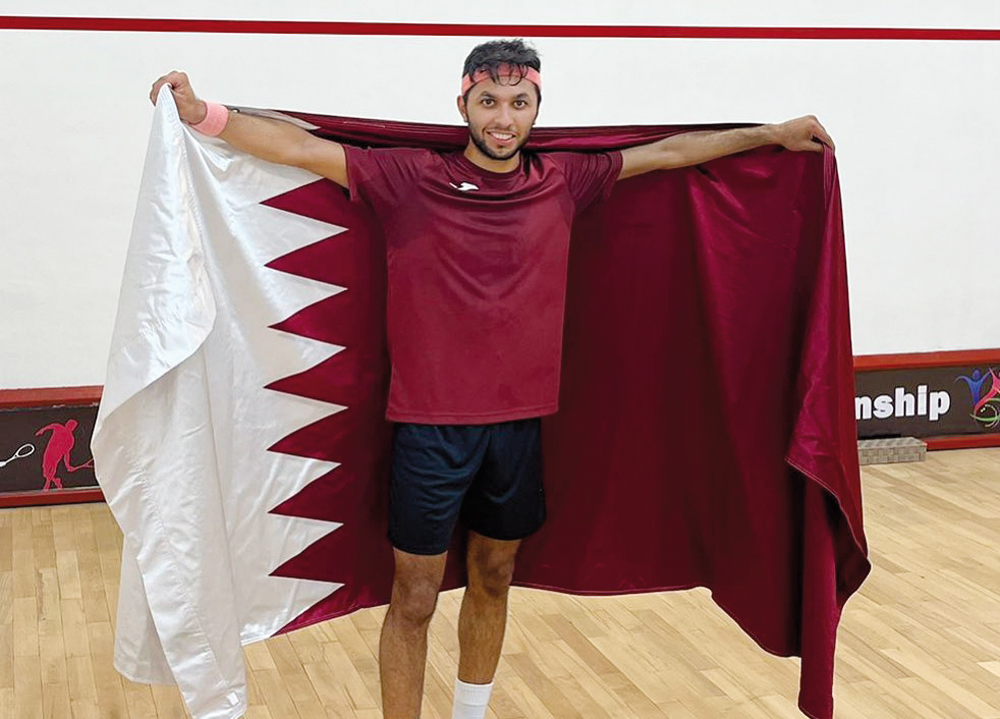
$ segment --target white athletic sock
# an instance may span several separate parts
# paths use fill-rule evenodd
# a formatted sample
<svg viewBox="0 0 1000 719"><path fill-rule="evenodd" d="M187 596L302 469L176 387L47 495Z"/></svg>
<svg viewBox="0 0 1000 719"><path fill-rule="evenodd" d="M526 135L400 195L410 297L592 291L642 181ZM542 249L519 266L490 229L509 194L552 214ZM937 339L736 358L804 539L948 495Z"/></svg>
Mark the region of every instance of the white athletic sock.
<svg viewBox="0 0 1000 719"><path fill-rule="evenodd" d="M457 679L456 684L452 719L484 719L493 686L493 682L486 684L470 684Z"/></svg>

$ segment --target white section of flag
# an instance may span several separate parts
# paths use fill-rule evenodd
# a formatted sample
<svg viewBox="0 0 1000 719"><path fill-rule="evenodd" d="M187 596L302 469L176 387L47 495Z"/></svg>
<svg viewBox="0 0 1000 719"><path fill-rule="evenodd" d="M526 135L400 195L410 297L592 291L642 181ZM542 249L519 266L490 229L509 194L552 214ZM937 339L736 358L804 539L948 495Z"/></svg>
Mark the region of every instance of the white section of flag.
<svg viewBox="0 0 1000 719"><path fill-rule="evenodd" d="M177 682L194 719L237 719L247 710L242 644L266 638L342 585L268 576L276 568L340 525L273 515L267 512L337 464L270 453L266 448L296 429L342 408L264 389L269 382L306 370L343 348L267 329L302 308L342 289L265 268L268 261L344 229L263 206L259 202L317 179L313 174L249 158L219 141L196 136L180 120L168 89L159 98L138 201L102 401L92 443L98 480L124 536L114 664L126 678L149 683Z"/></svg>

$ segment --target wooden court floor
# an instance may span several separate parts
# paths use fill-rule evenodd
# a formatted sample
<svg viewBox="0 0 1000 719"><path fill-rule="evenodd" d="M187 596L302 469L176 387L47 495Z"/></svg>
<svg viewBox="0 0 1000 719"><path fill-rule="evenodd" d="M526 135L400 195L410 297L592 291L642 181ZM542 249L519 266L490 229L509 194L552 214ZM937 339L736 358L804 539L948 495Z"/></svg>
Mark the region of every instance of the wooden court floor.
<svg viewBox="0 0 1000 719"><path fill-rule="evenodd" d="M924 464L874 466L863 471L867 528L875 570L847 607L840 633L835 694L838 719L1000 719L1000 448L931 453ZM517 589L512 596L510 626L489 719L796 719L797 662L765 655L712 603L705 590L613 598L581 598ZM122 679L111 666L112 637L119 568L120 534L104 504L0 510L0 719L146 719L187 716L175 688L139 686ZM370 610L251 646L246 651L251 702L247 719L380 719L376 649L382 610ZM444 594L432 629L424 719L448 719L457 658L455 631L459 595Z"/></svg>

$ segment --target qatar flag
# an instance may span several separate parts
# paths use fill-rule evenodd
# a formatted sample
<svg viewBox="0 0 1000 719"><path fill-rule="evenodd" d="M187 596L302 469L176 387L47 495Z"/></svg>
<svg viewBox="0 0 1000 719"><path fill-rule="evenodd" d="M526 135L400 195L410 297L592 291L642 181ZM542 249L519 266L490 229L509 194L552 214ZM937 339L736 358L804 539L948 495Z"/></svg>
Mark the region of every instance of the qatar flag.
<svg viewBox="0 0 1000 719"><path fill-rule="evenodd" d="M384 418L388 373L385 333L385 251L377 219L336 185L306 172L257 160L187 129L167 92L159 97L136 213L101 408L92 444L98 478L125 538L115 646L115 667L135 682L177 682L195 719L236 719L247 709L241 645L388 601L393 561L386 534L389 425ZM816 719L831 719L835 640L841 610L870 570L862 522L844 248L837 173L832 153L793 153L772 146L691 168L631 178L577 220L572 239L559 413L542 420L548 519L542 530L522 545L515 584L578 594L617 594L701 586L765 651L802 657L799 707ZM371 146L462 147L465 128L333 118L302 113L268 113L338 141ZM690 129L675 127L536 129L530 146L536 151L620 148ZM461 552L453 551L445 586L462 584Z"/></svg>

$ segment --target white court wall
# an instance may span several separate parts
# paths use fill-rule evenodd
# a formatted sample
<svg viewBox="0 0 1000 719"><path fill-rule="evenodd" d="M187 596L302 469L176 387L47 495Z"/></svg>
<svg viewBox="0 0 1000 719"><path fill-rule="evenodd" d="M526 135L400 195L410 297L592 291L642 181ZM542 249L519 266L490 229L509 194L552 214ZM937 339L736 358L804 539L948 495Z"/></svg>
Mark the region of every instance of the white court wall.
<svg viewBox="0 0 1000 719"><path fill-rule="evenodd" d="M808 113L817 114L837 140L846 224L855 354L1000 347L1000 313L997 309L1000 139L1000 42L538 38L533 40L542 54L546 89L540 125L775 121ZM151 113L146 96L151 81L170 68L188 70L200 95L230 103L367 117L450 123L459 120L454 107L461 61L480 37L302 36L0 30L0 329L0 388L101 384ZM0 15L265 19L395 22L871 27L1000 28L1000 4L990 0L809 3L793 0L718 0L714 2L511 0L487 6L461 1L322 3L302 0L150 3L0 0Z"/></svg>

